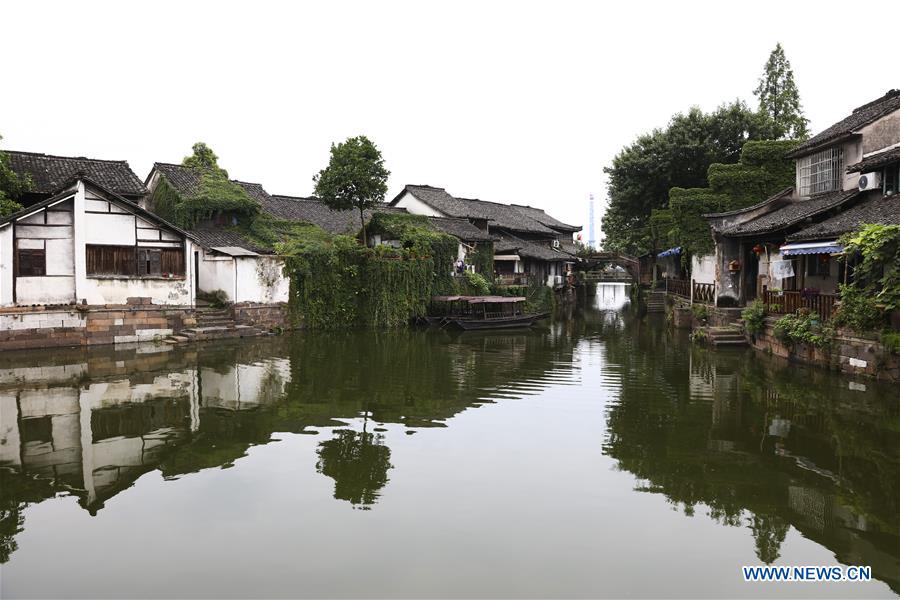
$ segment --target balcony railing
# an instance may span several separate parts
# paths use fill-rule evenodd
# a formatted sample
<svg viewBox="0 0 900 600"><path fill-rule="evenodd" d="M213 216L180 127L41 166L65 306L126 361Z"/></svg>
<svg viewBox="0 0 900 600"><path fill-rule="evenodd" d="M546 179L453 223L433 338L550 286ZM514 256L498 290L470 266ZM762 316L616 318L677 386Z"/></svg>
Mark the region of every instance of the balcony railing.
<svg viewBox="0 0 900 600"><path fill-rule="evenodd" d="M524 273L517 273L515 274L499 274L496 279L497 283L501 285L528 285L528 276Z"/></svg>
<svg viewBox="0 0 900 600"><path fill-rule="evenodd" d="M763 300L768 312L779 314L792 314L801 308L805 308L819 315L822 321L828 321L833 314L835 305L840 297L834 294L822 294L814 290L794 291L774 291L763 288Z"/></svg>
<svg viewBox="0 0 900 600"><path fill-rule="evenodd" d="M693 292L692 301L695 303L707 304L711 305L715 303L715 284L711 283L701 283L692 280Z"/></svg>
<svg viewBox="0 0 900 600"><path fill-rule="evenodd" d="M669 279L665 279L666 285L666 290L667 294L671 294L685 298L690 298L690 290L688 281L679 279Z"/></svg>

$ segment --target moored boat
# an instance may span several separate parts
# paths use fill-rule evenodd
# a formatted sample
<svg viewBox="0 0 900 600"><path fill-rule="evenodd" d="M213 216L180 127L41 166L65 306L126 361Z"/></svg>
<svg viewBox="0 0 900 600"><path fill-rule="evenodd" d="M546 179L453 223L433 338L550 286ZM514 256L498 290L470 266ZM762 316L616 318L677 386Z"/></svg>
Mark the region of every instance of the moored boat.
<svg viewBox="0 0 900 600"><path fill-rule="evenodd" d="M549 317L549 313L524 313L525 297L489 296L437 296L432 299L433 314L426 318L428 322L445 326L451 326L466 330L508 329L529 327L539 320Z"/></svg>

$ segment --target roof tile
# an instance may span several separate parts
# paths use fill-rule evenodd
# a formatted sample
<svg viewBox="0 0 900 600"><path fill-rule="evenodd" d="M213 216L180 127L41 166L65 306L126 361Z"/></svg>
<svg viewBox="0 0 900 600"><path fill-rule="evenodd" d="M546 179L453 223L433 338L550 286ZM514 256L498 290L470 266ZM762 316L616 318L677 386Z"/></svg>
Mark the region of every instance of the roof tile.
<svg viewBox="0 0 900 600"><path fill-rule="evenodd" d="M4 150L9 159L10 168L18 174L29 174L33 184L32 192L40 194L54 194L75 177L80 174L89 178L106 189L122 196L142 196L147 193L147 189L125 161L104 160L79 157L67 157L28 152Z"/></svg>

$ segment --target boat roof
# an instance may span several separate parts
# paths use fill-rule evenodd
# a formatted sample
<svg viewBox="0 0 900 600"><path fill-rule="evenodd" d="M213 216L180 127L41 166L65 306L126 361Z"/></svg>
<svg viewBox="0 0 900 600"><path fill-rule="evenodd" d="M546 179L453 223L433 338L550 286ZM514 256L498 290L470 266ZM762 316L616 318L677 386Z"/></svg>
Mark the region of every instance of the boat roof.
<svg viewBox="0 0 900 600"><path fill-rule="evenodd" d="M526 297L498 296L474 296L454 295L452 296L433 296L431 301L441 302L464 301L472 304L483 303L507 303L522 302L526 301Z"/></svg>

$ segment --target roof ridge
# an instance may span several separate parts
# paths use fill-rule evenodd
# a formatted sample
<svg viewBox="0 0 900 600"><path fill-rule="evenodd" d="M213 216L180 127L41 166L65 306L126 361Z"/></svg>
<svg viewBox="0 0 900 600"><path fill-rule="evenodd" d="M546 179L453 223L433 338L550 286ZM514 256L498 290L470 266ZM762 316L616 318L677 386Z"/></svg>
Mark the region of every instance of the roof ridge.
<svg viewBox="0 0 900 600"><path fill-rule="evenodd" d="M56 159L73 160L84 160L97 162L112 163L128 164L128 161L123 159L102 159L79 156L68 156L56 155L36 152L13 150L0 150L0 152L8 154L12 153L16 154L34 156Z"/></svg>
<svg viewBox="0 0 900 600"><path fill-rule="evenodd" d="M862 110L869 108L886 101L894 98L900 96L900 89L891 89L882 96L875 100L871 101L856 108L851 112L856 113Z"/></svg>
<svg viewBox="0 0 900 600"><path fill-rule="evenodd" d="M427 184L406 184L405 186L406 188L410 187L414 187L425 188L444 191L446 192L446 189L441 187L432 186Z"/></svg>

